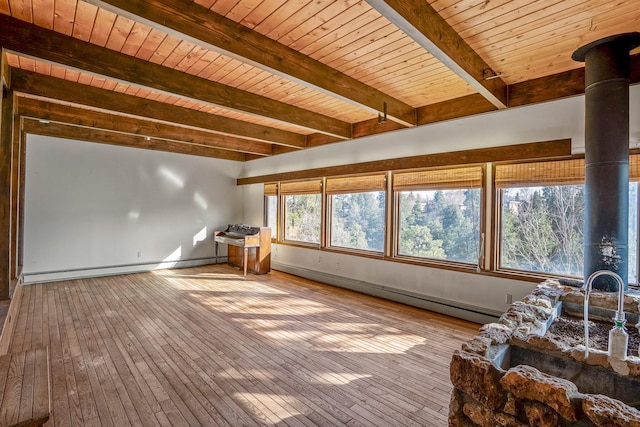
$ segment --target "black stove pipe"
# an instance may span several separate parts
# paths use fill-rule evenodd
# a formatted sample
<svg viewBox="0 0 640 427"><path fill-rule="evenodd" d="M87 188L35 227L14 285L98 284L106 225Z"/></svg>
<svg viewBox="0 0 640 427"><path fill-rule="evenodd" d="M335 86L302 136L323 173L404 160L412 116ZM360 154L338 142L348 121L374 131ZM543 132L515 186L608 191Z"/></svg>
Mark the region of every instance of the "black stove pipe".
<svg viewBox="0 0 640 427"><path fill-rule="evenodd" d="M620 275L628 288L628 207L629 159L629 95L630 51L640 45L640 33L628 33L602 39L584 46L572 54L573 60L585 62L585 216L584 243L584 279L597 270L610 270ZM600 277L593 282L593 289L613 292L618 290L617 282L608 276Z"/></svg>

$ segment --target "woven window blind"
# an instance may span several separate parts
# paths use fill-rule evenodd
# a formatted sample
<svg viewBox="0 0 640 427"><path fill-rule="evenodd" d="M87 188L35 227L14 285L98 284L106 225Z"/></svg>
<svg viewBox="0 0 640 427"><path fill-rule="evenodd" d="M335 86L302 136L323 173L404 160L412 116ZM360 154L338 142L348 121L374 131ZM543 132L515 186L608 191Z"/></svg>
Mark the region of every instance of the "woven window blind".
<svg viewBox="0 0 640 427"><path fill-rule="evenodd" d="M398 173L394 173L393 178L393 187L394 191L424 190L439 189L477 188L482 186L482 179L483 175L481 166L470 167L419 171L415 172Z"/></svg>
<svg viewBox="0 0 640 427"><path fill-rule="evenodd" d="M377 174L379 175L358 176L334 178L327 178L326 183L326 194L341 194L372 191L384 191L386 188L384 174Z"/></svg>
<svg viewBox="0 0 640 427"><path fill-rule="evenodd" d="M585 180L585 163L584 159L574 159L570 160L502 165L497 165L495 172L495 185L498 188L551 185L559 185L582 184ZM640 181L640 155L631 155L629 158L629 177L630 181Z"/></svg>
<svg viewBox="0 0 640 427"><path fill-rule="evenodd" d="M497 188L521 187L532 186L580 184L584 182L584 159L573 159L569 160L542 162L513 164L503 165L496 165L495 174L495 184Z"/></svg>
<svg viewBox="0 0 640 427"><path fill-rule="evenodd" d="M322 180L316 180L304 181L286 182L282 182L280 191L282 196L283 195L315 194L321 193L322 185Z"/></svg>
<svg viewBox="0 0 640 427"><path fill-rule="evenodd" d="M631 155L629 159L629 167L630 181L640 181L640 155Z"/></svg>
<svg viewBox="0 0 640 427"><path fill-rule="evenodd" d="M264 195L267 196L277 196L277 188L278 184L276 183L265 183L264 186Z"/></svg>

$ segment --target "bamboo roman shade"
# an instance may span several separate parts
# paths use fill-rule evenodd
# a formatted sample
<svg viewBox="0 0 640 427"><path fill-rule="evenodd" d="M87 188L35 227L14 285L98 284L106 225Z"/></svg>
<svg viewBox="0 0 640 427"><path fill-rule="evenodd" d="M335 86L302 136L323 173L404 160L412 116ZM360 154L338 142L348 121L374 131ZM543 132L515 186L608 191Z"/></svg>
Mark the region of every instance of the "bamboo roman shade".
<svg viewBox="0 0 640 427"><path fill-rule="evenodd" d="M474 167L428 170L400 173L394 173L393 178L393 191L399 191L420 190L443 189L474 188L482 187L483 170L481 166L474 166Z"/></svg>
<svg viewBox="0 0 640 427"><path fill-rule="evenodd" d="M327 178L326 183L326 194L341 194L374 191L385 191L386 187L385 178L385 174L376 174L378 175L357 176L333 178Z"/></svg>
<svg viewBox="0 0 640 427"><path fill-rule="evenodd" d="M584 182L584 159L574 159L568 160L543 162L511 164L503 165L496 165L495 172L495 184L496 188L522 187L530 186L559 185L580 184Z"/></svg>
<svg viewBox="0 0 640 427"><path fill-rule="evenodd" d="M264 186L264 195L267 196L277 196L277 188L278 184L276 183L265 183Z"/></svg>
<svg viewBox="0 0 640 427"><path fill-rule="evenodd" d="M310 194L314 194L321 193L322 187L322 180L319 179L315 180L306 181L284 182L279 183L281 187L280 191L281 195L289 195Z"/></svg>
<svg viewBox="0 0 640 427"><path fill-rule="evenodd" d="M629 168L630 180L633 181L640 181L640 155L631 155L629 159Z"/></svg>
<svg viewBox="0 0 640 427"><path fill-rule="evenodd" d="M585 180L585 163L584 159L573 159L569 160L501 165L496 165L495 174L495 184L497 188L522 187L528 186L561 185L582 184ZM631 155L629 158L629 179L632 181L640 181L640 155Z"/></svg>

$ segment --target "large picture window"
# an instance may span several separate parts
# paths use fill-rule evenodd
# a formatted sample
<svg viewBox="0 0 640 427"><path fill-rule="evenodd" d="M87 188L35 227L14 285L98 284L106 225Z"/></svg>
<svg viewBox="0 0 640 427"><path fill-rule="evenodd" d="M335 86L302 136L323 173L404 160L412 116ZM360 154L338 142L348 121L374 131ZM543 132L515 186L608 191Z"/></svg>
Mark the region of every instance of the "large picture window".
<svg viewBox="0 0 640 427"><path fill-rule="evenodd" d="M584 210L585 206L584 159L504 165L496 165L495 183L500 195L500 237L499 264L500 268L582 277L584 262ZM636 182L629 182L629 283L637 283L637 211L638 203Z"/></svg>
<svg viewBox="0 0 640 427"><path fill-rule="evenodd" d="M478 263L480 245L482 168L478 167L423 171L394 174L393 188L397 203L397 234L396 255L402 256L433 259L474 264Z"/></svg>
<svg viewBox="0 0 640 427"><path fill-rule="evenodd" d="M320 244L321 238L321 220L322 214L321 191L321 180L311 180L313 181L293 182L287 182L281 183L281 195L284 201L284 240L305 243Z"/></svg>
<svg viewBox="0 0 640 427"><path fill-rule="evenodd" d="M360 176L340 178L328 178L326 184L326 193L328 197L330 230L329 245L333 247L378 252L382 253L384 249L385 233L385 208L386 204L385 177L384 173L370 176Z"/></svg>
<svg viewBox="0 0 640 427"><path fill-rule="evenodd" d="M584 159L475 165L417 170L371 172L367 175L336 176L300 181L285 181L264 184L264 224L272 229L272 238L283 244L294 244L348 252L368 256L383 256L387 259L460 270L481 269L509 276L539 278L551 276L583 277L585 202ZM628 283L638 284L638 218L640 170L640 155L630 155L629 166ZM485 167L492 177L491 197L485 197ZM489 237L485 245L485 232Z"/></svg>
<svg viewBox="0 0 640 427"><path fill-rule="evenodd" d="M581 276L583 267L584 185L556 185L554 186L505 188L502 192L502 212L501 233L502 237L501 266L508 268L565 275Z"/></svg>

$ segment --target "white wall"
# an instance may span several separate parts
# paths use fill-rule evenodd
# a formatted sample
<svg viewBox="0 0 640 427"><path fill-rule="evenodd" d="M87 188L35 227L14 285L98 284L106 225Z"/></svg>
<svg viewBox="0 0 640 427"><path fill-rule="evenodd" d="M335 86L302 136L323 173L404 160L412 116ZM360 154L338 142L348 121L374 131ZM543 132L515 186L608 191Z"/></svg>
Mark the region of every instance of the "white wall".
<svg viewBox="0 0 640 427"><path fill-rule="evenodd" d="M584 97L580 96L537 105L511 109L363 138L352 141L324 146L246 163L243 176L256 176L305 169L424 154L501 146L540 141L571 138L573 153L584 153ZM272 254L272 263L275 267L301 275L376 294L383 294L388 291L421 297L436 304L433 309L481 321L483 316L450 311L447 304L491 314L499 313L507 309L506 295L511 294L514 301L527 295L535 285L527 282L371 259L310 249L276 245ZM245 222L256 223L262 221L262 185L252 185L245 188ZM640 139L640 84L631 88L630 119L630 133L632 146L637 146Z"/></svg>
<svg viewBox="0 0 640 427"><path fill-rule="evenodd" d="M235 178L415 155L570 138L575 153L584 151L584 97L576 97L533 106L512 109L354 140L242 163L33 136L28 137L25 213L24 271L27 282L96 274L107 274L174 265L182 259L208 263L213 255L213 243L201 240L232 221L258 225L263 223L262 185L235 187ZM430 308L447 312L447 304L491 314L502 312L507 307L505 296L510 293L515 301L530 292L532 283L404 264L275 244L271 260L275 267L335 284L402 300L406 296L424 299ZM640 85L631 88L631 143L636 146L640 139Z"/></svg>
<svg viewBox="0 0 640 427"><path fill-rule="evenodd" d="M242 191L234 183L243 166L238 162L30 135L27 140L25 207L24 266L25 282L144 270L152 268L210 261L215 254L211 236L215 230L224 229L227 223L242 221Z"/></svg>
<svg viewBox="0 0 640 427"><path fill-rule="evenodd" d="M330 166L434 153L503 146L540 141L571 138L573 153L584 153L584 95L557 101L499 111L402 130L376 135L342 143L331 144L278 156L255 160L246 163L243 176L253 176ZM633 147L640 146L640 84L630 88L630 136Z"/></svg>

